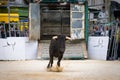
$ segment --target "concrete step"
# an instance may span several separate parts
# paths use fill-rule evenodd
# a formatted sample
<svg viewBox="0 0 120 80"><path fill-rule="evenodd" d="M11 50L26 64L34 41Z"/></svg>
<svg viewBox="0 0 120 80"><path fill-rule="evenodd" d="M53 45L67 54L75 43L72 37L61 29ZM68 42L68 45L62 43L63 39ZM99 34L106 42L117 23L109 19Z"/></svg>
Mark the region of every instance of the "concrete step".
<svg viewBox="0 0 120 80"><path fill-rule="evenodd" d="M87 55L86 46L84 42L76 43L71 43L67 42L66 45L66 49L64 54L63 59L70 59L74 58L83 59L87 57ZM39 51L38 56L42 59L49 59L49 47L50 41L43 41L39 43Z"/></svg>

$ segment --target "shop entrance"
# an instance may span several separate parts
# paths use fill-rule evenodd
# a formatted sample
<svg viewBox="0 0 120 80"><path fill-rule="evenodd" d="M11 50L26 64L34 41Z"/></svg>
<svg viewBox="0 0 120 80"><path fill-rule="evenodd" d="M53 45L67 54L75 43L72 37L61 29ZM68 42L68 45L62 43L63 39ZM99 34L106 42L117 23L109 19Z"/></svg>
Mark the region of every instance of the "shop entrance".
<svg viewBox="0 0 120 80"><path fill-rule="evenodd" d="M51 39L52 36L57 35L63 34L69 36L70 36L70 6L66 6L54 5L49 5L51 6L47 6L41 7L41 29L40 33L41 31L40 35L41 33L40 37L42 37L39 39L43 40L47 40Z"/></svg>

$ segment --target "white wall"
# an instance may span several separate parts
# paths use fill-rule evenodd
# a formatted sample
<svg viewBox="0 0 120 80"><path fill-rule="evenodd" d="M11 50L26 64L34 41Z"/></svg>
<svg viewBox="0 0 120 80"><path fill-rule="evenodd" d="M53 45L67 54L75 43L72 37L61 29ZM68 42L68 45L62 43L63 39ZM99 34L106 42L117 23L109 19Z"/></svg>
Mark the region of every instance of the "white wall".
<svg viewBox="0 0 120 80"><path fill-rule="evenodd" d="M88 58L92 59L101 60L106 60L107 55L107 51L108 47L109 37L103 37L105 36L98 37L94 36L90 36L88 40Z"/></svg>
<svg viewBox="0 0 120 80"><path fill-rule="evenodd" d="M37 41L35 41L29 42L28 38L26 37L9 37L5 39L1 38L0 39L0 60L19 60L32 59L36 59L37 57L37 51L38 45Z"/></svg>

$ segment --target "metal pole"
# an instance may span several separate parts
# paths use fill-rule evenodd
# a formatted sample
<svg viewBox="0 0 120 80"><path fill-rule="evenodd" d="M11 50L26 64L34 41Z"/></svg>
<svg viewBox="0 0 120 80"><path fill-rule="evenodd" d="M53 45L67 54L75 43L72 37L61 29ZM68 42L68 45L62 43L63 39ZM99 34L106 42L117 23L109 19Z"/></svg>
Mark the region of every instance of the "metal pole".
<svg viewBox="0 0 120 80"><path fill-rule="evenodd" d="M110 0L105 0L106 8L107 13L108 11L108 22L110 22L110 4L111 4Z"/></svg>
<svg viewBox="0 0 120 80"><path fill-rule="evenodd" d="M117 51L116 53L117 49L117 36L118 38L117 33L119 28L118 27L118 22L116 26L116 32L115 39L115 43L114 56L113 55L114 60L115 60L117 56Z"/></svg>
<svg viewBox="0 0 120 80"><path fill-rule="evenodd" d="M117 59L120 60L120 56L119 55L120 53L118 52L120 44L119 45L120 37L120 25L118 26L119 28L118 36L118 40L117 51Z"/></svg>
<svg viewBox="0 0 120 80"><path fill-rule="evenodd" d="M11 37L11 33L10 26L10 3L9 5L10 1L8 0L8 21L9 33L9 37Z"/></svg>
<svg viewBox="0 0 120 80"><path fill-rule="evenodd" d="M117 29L116 34L117 32L116 36L117 40L116 38L116 45L114 58L117 59L118 53L117 55L118 47L119 36L120 30L119 25L117 25Z"/></svg>
<svg viewBox="0 0 120 80"><path fill-rule="evenodd" d="M60 8L60 12L61 24L61 34L63 34L63 22L62 22L63 10L64 9Z"/></svg>
<svg viewBox="0 0 120 80"><path fill-rule="evenodd" d="M6 32L6 30L5 23L3 23L4 30L5 38L7 37Z"/></svg>
<svg viewBox="0 0 120 80"><path fill-rule="evenodd" d="M113 29L114 29L112 24L111 31L109 38L109 43L107 55L107 60L110 60L111 55L110 57L111 51L112 42L113 36Z"/></svg>
<svg viewBox="0 0 120 80"><path fill-rule="evenodd" d="M116 23L115 28L115 32L113 42L112 52L111 55L111 59L114 59L116 47L116 35L118 24L119 23Z"/></svg>
<svg viewBox="0 0 120 80"><path fill-rule="evenodd" d="M88 29L89 31L88 26L89 28L88 23L88 1L86 0L85 3L85 39L87 44L88 42Z"/></svg>
<svg viewBox="0 0 120 80"><path fill-rule="evenodd" d="M108 51L109 55L109 60L111 57L113 48L114 40L114 32L115 28L114 30L115 25L113 25L111 29L111 33L109 46L109 53Z"/></svg>

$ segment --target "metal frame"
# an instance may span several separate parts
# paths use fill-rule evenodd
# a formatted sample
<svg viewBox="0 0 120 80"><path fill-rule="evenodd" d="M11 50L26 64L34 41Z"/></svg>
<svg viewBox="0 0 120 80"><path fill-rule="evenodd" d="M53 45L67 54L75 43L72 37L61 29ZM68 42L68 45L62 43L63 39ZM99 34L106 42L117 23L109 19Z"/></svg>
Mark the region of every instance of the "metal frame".
<svg viewBox="0 0 120 80"><path fill-rule="evenodd" d="M4 29L5 39L7 37L13 37L11 34L12 30L11 32L11 25L17 25L21 26L21 22L19 23L20 22L16 23L11 23L10 20L11 17L14 18L16 16L11 16L10 15L11 11L10 10L11 7L28 7L28 5L19 5L11 4L10 0L5 0L9 2L8 3L7 5L1 5L0 7L7 7L8 9L8 23L9 32L9 36L7 34L5 25L7 24L7 23L0 23L1 24L3 25ZM29 35L23 35L22 36L23 32L25 33L23 30L21 33L20 29L16 31L15 28L16 27L12 27L14 28L14 32L18 32L19 33L19 37L27 36ZM15 33L14 36L15 37L17 37ZM21 18L25 18L23 17L18 17ZM23 25L24 28L26 25ZM1 32L0 34L1 36ZM0 38L1 38L1 37L0 36Z"/></svg>

